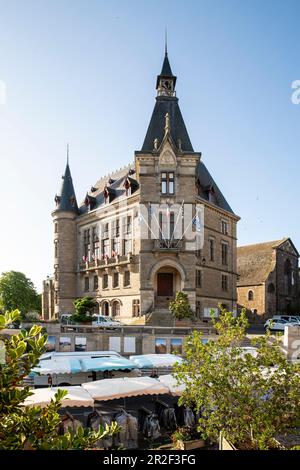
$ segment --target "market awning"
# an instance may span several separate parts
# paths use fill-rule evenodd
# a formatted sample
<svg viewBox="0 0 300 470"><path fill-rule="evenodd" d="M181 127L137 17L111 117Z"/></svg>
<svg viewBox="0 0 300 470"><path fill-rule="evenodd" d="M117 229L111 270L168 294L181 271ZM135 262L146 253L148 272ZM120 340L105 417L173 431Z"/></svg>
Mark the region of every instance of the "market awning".
<svg viewBox="0 0 300 470"><path fill-rule="evenodd" d="M159 377L158 376L158 381L160 381L163 385L167 387L172 395L177 396L181 395L184 391L186 387L185 384L177 384L177 380L170 374L166 375L163 375Z"/></svg>
<svg viewBox="0 0 300 470"><path fill-rule="evenodd" d="M94 405L94 400L86 390L80 386L60 386L62 387L42 388L32 390L33 394L24 401L23 405L28 407L33 406L38 406L45 407L50 403L58 389L65 390L69 393L67 395L62 401L62 407L89 407Z"/></svg>
<svg viewBox="0 0 300 470"><path fill-rule="evenodd" d="M115 356L117 357L100 357L91 359L87 358L80 359L81 367L83 372L94 371L102 371L125 370L132 370L140 367L136 363L125 358Z"/></svg>
<svg viewBox="0 0 300 470"><path fill-rule="evenodd" d="M75 358L61 358L58 360L53 359L51 360L44 360L39 362L38 366L32 369L32 372L37 373L41 375L64 374L77 373L82 371L82 367L79 359Z"/></svg>
<svg viewBox="0 0 300 470"><path fill-rule="evenodd" d="M171 354L145 354L147 355L142 355L130 356L130 360L134 362L141 368L150 368L150 369L162 367L172 367L176 363L180 363L183 361L181 357Z"/></svg>
<svg viewBox="0 0 300 470"><path fill-rule="evenodd" d="M169 394L169 389L157 380L149 377L127 377L125 378L107 379L90 382L82 384L82 387L91 395L94 400L104 401L127 397L143 395Z"/></svg>

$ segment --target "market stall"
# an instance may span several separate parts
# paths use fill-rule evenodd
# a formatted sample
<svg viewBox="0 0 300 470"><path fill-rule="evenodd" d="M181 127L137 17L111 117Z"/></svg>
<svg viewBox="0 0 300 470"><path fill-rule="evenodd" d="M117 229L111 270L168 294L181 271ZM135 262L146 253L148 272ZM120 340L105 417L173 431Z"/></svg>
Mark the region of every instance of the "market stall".
<svg viewBox="0 0 300 470"><path fill-rule="evenodd" d="M52 398L53 400L55 395L58 389L68 391L67 396L62 399L62 407L90 407L94 406L94 401L90 394L81 386L65 386L61 387L43 388L32 390L33 394L24 401L23 405L28 407L35 406L39 406L44 407L50 404Z"/></svg>
<svg viewBox="0 0 300 470"><path fill-rule="evenodd" d="M82 386L90 395L95 400L103 401L142 395L150 395L167 394L169 393L169 389L156 379L149 377L125 377L127 378L107 379L81 384Z"/></svg>

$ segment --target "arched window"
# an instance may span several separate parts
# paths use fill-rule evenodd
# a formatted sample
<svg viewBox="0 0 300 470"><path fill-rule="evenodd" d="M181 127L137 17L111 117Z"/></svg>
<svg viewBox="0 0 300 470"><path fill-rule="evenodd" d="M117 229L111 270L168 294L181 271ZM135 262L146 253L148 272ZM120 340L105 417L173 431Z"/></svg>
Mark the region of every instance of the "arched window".
<svg viewBox="0 0 300 470"><path fill-rule="evenodd" d="M116 300L117 301L113 301L112 306L112 315L113 317L120 316L120 302Z"/></svg>
<svg viewBox="0 0 300 470"><path fill-rule="evenodd" d="M101 306L101 309L102 315L109 316L109 303L106 301L104 301Z"/></svg>
<svg viewBox="0 0 300 470"><path fill-rule="evenodd" d="M248 299L249 301L253 301L254 298L254 294L252 290L249 290L248 295Z"/></svg>

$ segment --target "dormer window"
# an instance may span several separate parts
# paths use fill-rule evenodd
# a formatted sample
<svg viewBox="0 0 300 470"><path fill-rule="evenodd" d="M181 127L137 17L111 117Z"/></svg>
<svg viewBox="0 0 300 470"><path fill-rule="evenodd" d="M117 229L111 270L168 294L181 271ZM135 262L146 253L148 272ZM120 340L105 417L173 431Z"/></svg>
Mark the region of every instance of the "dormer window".
<svg viewBox="0 0 300 470"><path fill-rule="evenodd" d="M131 184L129 179L127 178L124 183L124 185L126 196L132 195L131 194Z"/></svg>
<svg viewBox="0 0 300 470"><path fill-rule="evenodd" d="M56 205L59 205L60 201L61 201L61 197L57 195L55 197L55 201Z"/></svg>
<svg viewBox="0 0 300 470"><path fill-rule="evenodd" d="M162 172L161 175L161 193L163 194L167 194L171 195L174 194L174 172Z"/></svg>
<svg viewBox="0 0 300 470"><path fill-rule="evenodd" d="M209 202L216 203L216 197L214 187L211 185L210 185L205 188L206 195L207 193L207 198Z"/></svg>
<svg viewBox="0 0 300 470"><path fill-rule="evenodd" d="M109 192L107 188L107 186L104 190L104 192L103 192L105 204L108 204L110 202L109 199Z"/></svg>
<svg viewBox="0 0 300 470"><path fill-rule="evenodd" d="M92 210L96 204L96 198L93 197L87 194L85 200L85 205L88 206L89 210Z"/></svg>

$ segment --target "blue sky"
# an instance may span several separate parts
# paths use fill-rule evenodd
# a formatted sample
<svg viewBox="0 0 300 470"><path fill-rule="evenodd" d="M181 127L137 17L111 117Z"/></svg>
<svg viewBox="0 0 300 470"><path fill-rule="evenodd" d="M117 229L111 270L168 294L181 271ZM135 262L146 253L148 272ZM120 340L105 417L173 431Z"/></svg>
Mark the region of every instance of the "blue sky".
<svg viewBox="0 0 300 470"><path fill-rule="evenodd" d="M215 1L171 0L87 0L0 0L0 195L1 199L0 272L12 269L25 272L41 290L41 280L52 271L52 230L51 211L54 207L54 196L59 188L66 158L66 143L70 142L70 162L77 198L82 201L86 192L99 177L130 162L134 151L141 148L154 104L156 76L161 69L164 45L164 31L167 26L169 57L173 71L177 76L177 94L194 149L202 152L202 158L233 209L241 218L238 228L239 245L290 236L300 250L299 215L299 139L300 105L291 103L292 81L300 79L299 34L300 1L222 0Z"/></svg>

